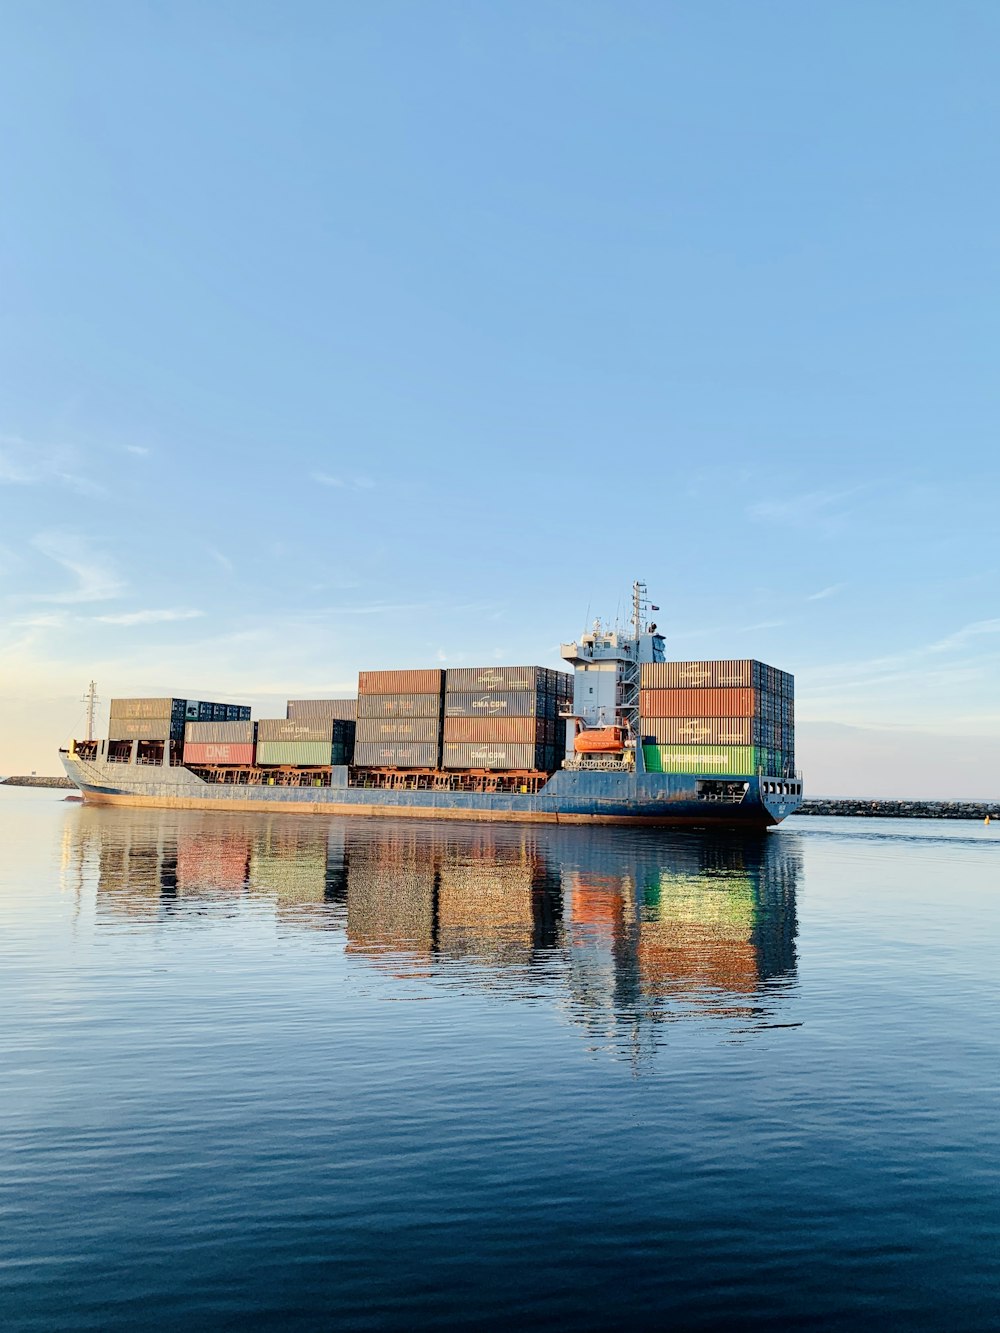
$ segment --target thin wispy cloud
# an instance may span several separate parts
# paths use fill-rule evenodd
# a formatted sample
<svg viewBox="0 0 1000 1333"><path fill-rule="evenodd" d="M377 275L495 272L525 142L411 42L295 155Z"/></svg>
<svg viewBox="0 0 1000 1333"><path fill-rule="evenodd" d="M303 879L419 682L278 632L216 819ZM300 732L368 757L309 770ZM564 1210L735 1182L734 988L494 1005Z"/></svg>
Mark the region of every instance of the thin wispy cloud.
<svg viewBox="0 0 1000 1333"><path fill-rule="evenodd" d="M812 491L784 497L769 498L749 505L746 512L750 520L798 529L805 528L829 533L841 528L849 515L849 502L868 490L863 486L845 489Z"/></svg>
<svg viewBox="0 0 1000 1333"><path fill-rule="evenodd" d="M31 442L13 435L0 435L0 484L24 486L51 484L65 486L83 495L94 496L106 494L106 488L76 470L76 456L74 450Z"/></svg>
<svg viewBox="0 0 1000 1333"><path fill-rule="evenodd" d="M898 653L839 663L812 669L817 674L827 674L833 679L854 679L884 676L903 670L918 668L926 672L927 659L956 654L964 654L966 662L973 663L993 656L988 653L969 656L968 649L980 641L1000 634L1000 618L972 622L933 642L918 645ZM954 672L962 664L953 662L939 668L947 672Z"/></svg>
<svg viewBox="0 0 1000 1333"><path fill-rule="evenodd" d="M234 563L230 557L213 547L210 546L205 548L209 556L224 570L228 573L234 572Z"/></svg>
<svg viewBox="0 0 1000 1333"><path fill-rule="evenodd" d="M136 456L142 457L149 456L152 451L147 447L139 445L130 444L125 446L126 452Z"/></svg>
<svg viewBox="0 0 1000 1333"><path fill-rule="evenodd" d="M701 639L720 638L783 627L787 622L776 618L738 626L724 625L716 625L697 627L671 627L664 631L668 642L696 640Z"/></svg>
<svg viewBox="0 0 1000 1333"><path fill-rule="evenodd" d="M345 615L396 615L426 613L435 614L446 612L456 616L474 616L480 619L490 617L495 608L494 603L466 602L451 603L432 601L421 601L390 603L376 602L351 605L325 606L300 613L299 618L303 623L317 620L326 621L330 616Z"/></svg>
<svg viewBox="0 0 1000 1333"><path fill-rule="evenodd" d="M196 609L144 609L138 611L115 614L109 614L92 617L98 622L111 625L131 626L183 621L201 618L206 613Z"/></svg>
<svg viewBox="0 0 1000 1333"><path fill-rule="evenodd" d="M315 594L336 592L340 593L353 591L363 587L362 581L358 579L350 579L332 578L312 583L308 586L308 591Z"/></svg>
<svg viewBox="0 0 1000 1333"><path fill-rule="evenodd" d="M973 622L934 642L915 645L901 652L810 667L797 673L803 696L808 699L814 716L831 717L846 711L854 721L873 714L883 720L889 716L920 717L924 725L932 717L952 717L970 712L972 698L977 700L977 709L992 691L1000 670L1000 651L996 639L1000 634L1000 618Z"/></svg>
<svg viewBox="0 0 1000 1333"><path fill-rule="evenodd" d="M315 471L310 474L312 480L326 487L342 489L365 490L373 489L377 483L371 477L364 475L347 478L321 471Z"/></svg>
<svg viewBox="0 0 1000 1333"><path fill-rule="evenodd" d="M835 596L845 588L847 584L839 583L824 588L806 596L805 600L810 602L823 600Z"/></svg>
<svg viewBox="0 0 1000 1333"><path fill-rule="evenodd" d="M929 646L926 651L934 654L945 653L964 648L975 640L994 635L1000 634L1000 618L973 622Z"/></svg>
<svg viewBox="0 0 1000 1333"><path fill-rule="evenodd" d="M332 615L386 615L418 612L432 610L432 603L398 603L394 604L378 603L363 605L327 607L319 611L308 613L306 618L325 618Z"/></svg>
<svg viewBox="0 0 1000 1333"><path fill-rule="evenodd" d="M76 534L63 531L50 531L37 534L31 541L31 545L42 554L74 577L76 585L61 592L32 595L31 600L38 602L72 604L109 600L121 595L127 585L111 561L105 554L95 550L88 540Z"/></svg>

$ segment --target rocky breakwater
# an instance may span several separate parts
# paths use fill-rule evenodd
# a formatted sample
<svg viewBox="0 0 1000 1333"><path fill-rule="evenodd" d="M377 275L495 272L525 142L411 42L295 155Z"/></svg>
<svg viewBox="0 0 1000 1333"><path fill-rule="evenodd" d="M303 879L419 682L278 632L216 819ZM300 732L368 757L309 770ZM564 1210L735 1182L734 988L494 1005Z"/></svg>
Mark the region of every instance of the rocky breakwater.
<svg viewBox="0 0 1000 1333"><path fill-rule="evenodd" d="M806 815L930 819L995 820L1000 821L1000 801L928 801L833 799L812 798L804 801L797 814Z"/></svg>
<svg viewBox="0 0 1000 1333"><path fill-rule="evenodd" d="M0 779L0 785L26 787L68 789L75 790L75 785L67 776L12 776Z"/></svg>

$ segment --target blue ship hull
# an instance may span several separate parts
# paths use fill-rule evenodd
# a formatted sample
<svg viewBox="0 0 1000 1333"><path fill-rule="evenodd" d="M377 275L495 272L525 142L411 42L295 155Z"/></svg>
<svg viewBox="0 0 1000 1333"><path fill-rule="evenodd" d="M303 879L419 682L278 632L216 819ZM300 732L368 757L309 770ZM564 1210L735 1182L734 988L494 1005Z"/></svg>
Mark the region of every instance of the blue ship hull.
<svg viewBox="0 0 1000 1333"><path fill-rule="evenodd" d="M656 827L682 826L765 828L778 823L802 804L801 784L749 775L725 780L742 790L737 797L706 796L703 786L713 775L678 775L623 771L559 770L536 794L392 790L349 785L349 769L333 768L331 786L313 787L226 784L207 782L187 768L111 763L104 759L86 760L71 752L61 754L66 772L89 803L160 807L346 815L590 824L613 824Z"/></svg>

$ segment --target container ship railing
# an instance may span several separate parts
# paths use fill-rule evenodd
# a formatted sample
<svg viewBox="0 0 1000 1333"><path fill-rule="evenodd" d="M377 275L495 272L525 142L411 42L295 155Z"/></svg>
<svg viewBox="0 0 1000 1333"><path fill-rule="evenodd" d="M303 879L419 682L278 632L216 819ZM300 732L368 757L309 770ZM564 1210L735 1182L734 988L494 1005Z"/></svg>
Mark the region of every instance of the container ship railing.
<svg viewBox="0 0 1000 1333"><path fill-rule="evenodd" d="M548 772L504 772L383 770L350 768L347 787L355 789L443 792L502 793L536 794L550 779ZM190 771L205 782L226 785L300 787L330 787L332 783L332 768L260 768L242 769L230 766L188 765Z"/></svg>

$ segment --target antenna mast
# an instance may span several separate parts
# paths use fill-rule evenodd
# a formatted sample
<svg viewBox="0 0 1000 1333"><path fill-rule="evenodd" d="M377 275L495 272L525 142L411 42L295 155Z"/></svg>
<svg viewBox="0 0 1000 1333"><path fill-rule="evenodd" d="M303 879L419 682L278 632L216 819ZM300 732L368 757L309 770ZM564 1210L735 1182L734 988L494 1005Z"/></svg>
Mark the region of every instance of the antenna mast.
<svg viewBox="0 0 1000 1333"><path fill-rule="evenodd" d="M623 662L621 667L619 715L628 728L633 741L637 744L640 731L639 718L640 682L639 646L641 637L645 630L646 617L648 613L647 588L643 581L634 581L632 592L632 620L633 642L631 659Z"/></svg>
<svg viewBox="0 0 1000 1333"><path fill-rule="evenodd" d="M645 629L645 615L648 609L647 598L647 586L645 582L637 581L633 583L633 611L632 615L633 635L637 641Z"/></svg>
<svg viewBox="0 0 1000 1333"><path fill-rule="evenodd" d="M81 702L86 703L87 740L91 742L94 738L94 730L97 706L99 701L97 693L96 681L91 680L87 692Z"/></svg>

